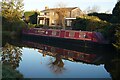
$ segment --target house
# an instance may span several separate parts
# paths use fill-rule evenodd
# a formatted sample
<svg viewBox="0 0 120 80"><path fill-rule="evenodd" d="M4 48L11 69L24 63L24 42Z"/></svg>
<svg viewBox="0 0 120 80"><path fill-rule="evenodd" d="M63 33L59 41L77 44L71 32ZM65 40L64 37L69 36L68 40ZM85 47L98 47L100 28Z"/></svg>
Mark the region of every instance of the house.
<svg viewBox="0 0 120 80"><path fill-rule="evenodd" d="M44 11L43 9L40 14L40 16L38 16L38 22L37 20L38 24L40 24L52 26L60 25L57 23L58 15L56 12L56 10L63 9L65 10L63 11L68 11L65 13L67 13L65 17L64 18L64 19L66 26L71 26L71 24L72 20L76 19L76 17L84 15L84 13L77 7L62 8L50 8L50 9L47 7L46 6Z"/></svg>

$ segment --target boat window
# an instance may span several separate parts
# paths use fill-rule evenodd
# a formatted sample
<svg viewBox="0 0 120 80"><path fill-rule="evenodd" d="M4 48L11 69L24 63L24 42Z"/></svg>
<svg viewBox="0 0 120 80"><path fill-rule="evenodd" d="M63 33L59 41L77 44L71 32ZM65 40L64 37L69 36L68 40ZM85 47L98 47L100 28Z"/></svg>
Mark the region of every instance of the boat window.
<svg viewBox="0 0 120 80"><path fill-rule="evenodd" d="M69 37L69 32L66 32L65 35L67 37Z"/></svg>
<svg viewBox="0 0 120 80"><path fill-rule="evenodd" d="M56 34L56 36L59 36L60 32L57 31Z"/></svg>
<svg viewBox="0 0 120 80"><path fill-rule="evenodd" d="M48 31L46 31L45 34L48 34Z"/></svg>
<svg viewBox="0 0 120 80"><path fill-rule="evenodd" d="M84 34L83 37L86 38L86 34Z"/></svg>
<svg viewBox="0 0 120 80"><path fill-rule="evenodd" d="M74 37L74 32L72 31L70 31L69 35L70 37Z"/></svg>
<svg viewBox="0 0 120 80"><path fill-rule="evenodd" d="M38 34L40 31L41 30L37 30Z"/></svg>
<svg viewBox="0 0 120 80"><path fill-rule="evenodd" d="M35 30L35 33L39 32L37 31L39 30Z"/></svg>
<svg viewBox="0 0 120 80"><path fill-rule="evenodd" d="M83 32L80 32L79 35L80 38L85 38L85 36Z"/></svg>
<svg viewBox="0 0 120 80"><path fill-rule="evenodd" d="M55 36L56 35L56 31L54 29L52 32L52 36Z"/></svg>

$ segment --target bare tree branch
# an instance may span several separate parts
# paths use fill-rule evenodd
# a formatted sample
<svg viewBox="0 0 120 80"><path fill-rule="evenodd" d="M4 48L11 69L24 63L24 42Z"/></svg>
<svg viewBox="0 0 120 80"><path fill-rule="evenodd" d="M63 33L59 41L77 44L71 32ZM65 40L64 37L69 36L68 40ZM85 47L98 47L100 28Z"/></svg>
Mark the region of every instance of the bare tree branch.
<svg viewBox="0 0 120 80"><path fill-rule="evenodd" d="M58 15L57 20L57 24L58 24L63 27L64 30L65 28L65 24L64 20L65 16L67 16L68 9L64 7L66 6L66 5L62 3L58 3L60 4L57 4L57 6L55 10L56 14Z"/></svg>
<svg viewBox="0 0 120 80"><path fill-rule="evenodd" d="M95 12L99 12L100 11L100 7L95 5L96 6L90 7L90 6L86 9L84 11L86 14Z"/></svg>

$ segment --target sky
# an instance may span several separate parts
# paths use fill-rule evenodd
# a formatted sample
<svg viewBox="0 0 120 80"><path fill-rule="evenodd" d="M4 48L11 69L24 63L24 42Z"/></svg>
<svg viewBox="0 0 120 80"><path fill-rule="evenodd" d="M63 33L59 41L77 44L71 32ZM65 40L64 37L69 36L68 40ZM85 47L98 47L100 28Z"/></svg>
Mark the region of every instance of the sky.
<svg viewBox="0 0 120 80"><path fill-rule="evenodd" d="M99 12L104 12L108 11L112 12L113 8L114 8L116 3L117 3L117 0L23 0L24 4L24 9L25 11L38 10L38 11L46 9L45 8L45 6L49 6L47 7L52 8L56 7L57 4L61 3L66 5L66 7L78 7L83 11L87 9L89 7L93 8L91 7L96 6L99 8Z"/></svg>
<svg viewBox="0 0 120 80"><path fill-rule="evenodd" d="M57 4L61 3L66 5L66 7L78 7L83 11L89 7L97 6L99 8L99 12L104 12L108 11L112 12L112 10L117 2L117 0L24 0L24 7L25 11L36 10L41 11L39 10L44 10L46 5L47 6L50 8L52 8L56 7Z"/></svg>

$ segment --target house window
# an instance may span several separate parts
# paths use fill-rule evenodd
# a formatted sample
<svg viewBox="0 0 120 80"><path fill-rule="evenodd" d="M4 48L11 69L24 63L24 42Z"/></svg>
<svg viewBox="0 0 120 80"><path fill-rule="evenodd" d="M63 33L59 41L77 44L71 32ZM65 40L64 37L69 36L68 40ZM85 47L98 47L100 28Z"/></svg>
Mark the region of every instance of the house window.
<svg viewBox="0 0 120 80"><path fill-rule="evenodd" d="M45 13L43 14L45 15L49 15L49 13L47 12Z"/></svg>
<svg viewBox="0 0 120 80"><path fill-rule="evenodd" d="M55 21L53 19L52 21L52 25L55 25Z"/></svg>
<svg viewBox="0 0 120 80"><path fill-rule="evenodd" d="M53 14L54 16L54 11Z"/></svg>
<svg viewBox="0 0 120 80"><path fill-rule="evenodd" d="M67 26L71 26L72 20L67 20Z"/></svg>
<svg viewBox="0 0 120 80"><path fill-rule="evenodd" d="M70 37L74 37L74 32L72 31L70 31L69 35Z"/></svg>
<svg viewBox="0 0 120 80"><path fill-rule="evenodd" d="M44 13L44 15L47 15L47 13Z"/></svg>
<svg viewBox="0 0 120 80"><path fill-rule="evenodd" d="M52 20L52 24L53 23L56 21Z"/></svg>

